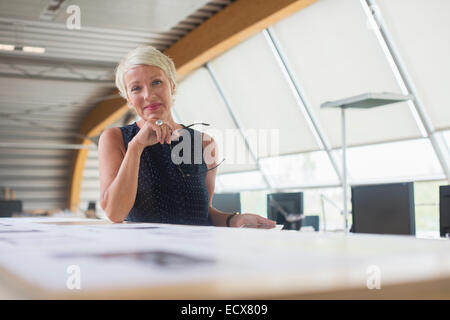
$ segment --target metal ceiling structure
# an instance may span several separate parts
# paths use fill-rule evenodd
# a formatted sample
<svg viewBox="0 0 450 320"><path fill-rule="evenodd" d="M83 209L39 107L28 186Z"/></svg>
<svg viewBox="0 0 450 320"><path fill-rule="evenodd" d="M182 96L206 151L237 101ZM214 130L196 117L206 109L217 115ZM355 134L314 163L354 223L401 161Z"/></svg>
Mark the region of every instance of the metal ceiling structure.
<svg viewBox="0 0 450 320"><path fill-rule="evenodd" d="M15 198L23 200L25 210L67 209L69 175L74 149L81 148L76 143L81 122L89 111L100 102L113 97L114 88L114 69L120 59L130 50L140 45L152 45L163 51L233 1L228 0L136 1L132 4L121 1L77 1L81 15L81 29L69 29L66 24L70 14L69 8L75 2L49 0L43 1L19 0L15 1L0 1L0 45L14 46L14 50L0 50L0 188L8 187L15 192ZM85 172L84 187L80 207L86 209L88 200L98 200L98 167L95 150L91 150ZM26 52L16 49L24 46L44 47L46 52L42 54ZM95 148L92 144L89 149Z"/></svg>
<svg viewBox="0 0 450 320"><path fill-rule="evenodd" d="M252 160L244 164L220 165L216 185L218 191L271 190L335 187L341 184L339 117L332 112L320 110L320 103L370 91L389 91L415 95L414 103L401 103L394 107L349 114L348 124L350 175L354 183L364 183L450 179L450 112L447 87L450 83L449 44L445 40L450 36L449 1L434 0L429 3L417 0L319 0L311 6L271 26L207 62L184 78L179 84L174 112L178 121L184 123L202 121L214 124L219 131L230 128L238 132L237 145L244 148ZM120 4L110 5L110 1L80 1L80 9L87 22L80 30L68 29L65 24L70 1L42 1L21 0L13 2L0 1L0 43L18 46L46 46L43 56L20 51L0 51L0 187L7 186L16 191L16 197L24 200L25 209L45 209L66 208L68 175L77 138L83 138L79 130L85 116L103 101L114 98L114 67L125 53L140 44L151 44L162 50L167 49L235 1L217 0L213 1L183 0L183 8L174 6L178 1L138 1L124 21L118 12L128 12ZM95 146L88 154L83 173L78 209L84 212L89 201L99 201L98 163ZM246 135L247 128L261 129L277 128L280 135L279 155L257 149ZM110 126L119 126L135 121L131 113ZM146 5L162 6L153 12ZM143 12L150 16L141 21ZM379 175L381 169L387 174Z"/></svg>

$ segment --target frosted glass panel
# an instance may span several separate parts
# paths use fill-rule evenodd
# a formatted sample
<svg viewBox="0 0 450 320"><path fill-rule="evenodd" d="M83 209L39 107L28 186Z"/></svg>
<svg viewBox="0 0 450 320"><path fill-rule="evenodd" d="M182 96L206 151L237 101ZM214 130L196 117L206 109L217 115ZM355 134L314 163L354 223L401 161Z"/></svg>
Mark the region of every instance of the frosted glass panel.
<svg viewBox="0 0 450 320"><path fill-rule="evenodd" d="M213 60L210 64L225 94L229 100L236 117L244 130L268 130L273 129L275 134L279 133L279 148L256 148L255 141L250 141L251 146L260 157L303 151L317 150L318 146L302 112L277 62L265 37L259 33Z"/></svg>
<svg viewBox="0 0 450 320"><path fill-rule="evenodd" d="M354 184L369 183L373 183L398 180L403 181L426 179L442 179L444 176L439 162L430 143L427 139L414 140L351 148L347 149L348 165L350 176L350 182ZM338 158L342 153L338 152Z"/></svg>
<svg viewBox="0 0 450 320"><path fill-rule="evenodd" d="M448 155L449 153L450 155L450 130L448 131L446 131L442 133L445 140L445 150L443 151L446 151Z"/></svg>
<svg viewBox="0 0 450 320"><path fill-rule="evenodd" d="M319 229L328 231L335 230L344 230L345 222L343 213L343 193L342 188L318 188L302 190L304 197L304 211L305 215L319 215ZM349 224L351 226L352 217L350 213L348 216ZM347 205L350 211L351 206L351 202L349 198Z"/></svg>
<svg viewBox="0 0 450 320"><path fill-rule="evenodd" d="M431 0L427 1L415 0L378 0L376 2L404 64L423 104L426 111L431 119L435 129L446 129L450 128L450 26L450 0Z"/></svg>
<svg viewBox="0 0 450 320"><path fill-rule="evenodd" d="M265 158L260 160L261 170L266 174L273 188L283 188L303 186L334 185L339 183L338 178L325 152L319 151L321 152L315 152L302 154L290 155L272 158Z"/></svg>
<svg viewBox="0 0 450 320"><path fill-rule="evenodd" d="M249 172L238 173L230 174L223 174L218 177L222 186L221 192L228 192L245 190L262 189L268 188L264 181L262 174L258 171L251 171Z"/></svg>
<svg viewBox="0 0 450 320"><path fill-rule="evenodd" d="M267 218L267 194L270 192L266 190L260 190L256 191L245 191L240 193L241 201L241 213L251 213L260 215Z"/></svg>
<svg viewBox="0 0 450 320"><path fill-rule="evenodd" d="M450 167L450 130L446 131L437 133L437 141L441 143L439 144L443 154L444 161L446 161L448 167Z"/></svg>
<svg viewBox="0 0 450 320"><path fill-rule="evenodd" d="M195 129L206 132L216 141L219 149L219 161L225 158L225 162L219 166L218 173L232 172L254 170L256 167L255 162L245 145L242 135L236 127L230 115L227 110L223 100L218 92L205 68L200 68L191 74L180 83L177 92L174 110L180 121L186 125L197 122L205 122L211 125L210 127L195 127Z"/></svg>
<svg viewBox="0 0 450 320"><path fill-rule="evenodd" d="M374 33L371 29L359 0L321 0L274 25L273 29L303 91L328 139L333 147L341 146L341 122L339 110L319 109L322 103L341 99L369 92L385 92L402 93ZM347 145L357 145L418 137L422 136L406 102L368 110L348 110L347 115Z"/></svg>

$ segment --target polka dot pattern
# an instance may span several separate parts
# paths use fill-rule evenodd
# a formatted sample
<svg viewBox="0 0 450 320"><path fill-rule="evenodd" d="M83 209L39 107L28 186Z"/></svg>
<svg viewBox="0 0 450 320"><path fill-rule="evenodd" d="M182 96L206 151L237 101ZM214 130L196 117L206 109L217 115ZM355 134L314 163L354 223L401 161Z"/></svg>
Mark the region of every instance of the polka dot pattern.
<svg viewBox="0 0 450 320"><path fill-rule="evenodd" d="M168 144L157 144L144 148L141 157L138 180L138 187L135 202L126 219L128 221L196 225L212 225L209 216L209 196L206 184L206 164L202 156L202 164L181 164L182 172L205 172L199 176L184 177L171 159L171 150ZM121 127L125 147L127 150L128 144L139 131L138 124L134 123L127 126ZM195 130L188 128L191 135L191 141L194 141L194 135ZM194 143L191 144L191 155L194 151ZM183 140L172 142L173 146ZM199 137L198 132L195 136Z"/></svg>

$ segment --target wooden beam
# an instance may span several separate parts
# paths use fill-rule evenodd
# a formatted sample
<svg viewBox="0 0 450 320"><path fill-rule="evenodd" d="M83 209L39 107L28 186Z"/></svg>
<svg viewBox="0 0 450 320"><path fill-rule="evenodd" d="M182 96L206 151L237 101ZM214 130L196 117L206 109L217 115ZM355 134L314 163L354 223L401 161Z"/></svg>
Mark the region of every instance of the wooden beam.
<svg viewBox="0 0 450 320"><path fill-rule="evenodd" d="M107 100L105 100L98 104L87 116L83 122L79 132L81 136L92 137L97 136L107 127L121 118L129 109L124 99L120 97ZM74 152L70 174L69 195L69 201L68 206L71 211L76 212L79 206L79 197L81 190L81 186L84 168L89 149L79 149ZM80 138L77 143L84 145L92 144L90 140Z"/></svg>
<svg viewBox="0 0 450 320"><path fill-rule="evenodd" d="M173 59L177 70L178 80L224 52L266 28L313 3L318 0L237 0L213 16L170 47L164 53ZM122 98L117 98L100 103L87 115L80 129L80 134L90 137L98 135L111 124L116 121L128 111L128 107ZM78 207L83 172L88 150L82 149L75 152L73 160L70 181L69 207L72 211L76 211ZM89 144L91 141L84 139L80 144Z"/></svg>
<svg viewBox="0 0 450 320"><path fill-rule="evenodd" d="M79 200L84 169L88 154L88 149L80 149L74 151L72 162L70 177L69 192L69 209L73 212L77 212L79 207ZM84 139L81 144L86 145L90 145L91 141Z"/></svg>
<svg viewBox="0 0 450 320"><path fill-rule="evenodd" d="M121 97L116 97L116 98L105 100L101 102L93 109L89 113L83 122L80 130L80 134L90 137L98 136L103 130L116 121L122 117L129 109L126 101ZM118 96L118 91L116 91L116 92Z"/></svg>
<svg viewBox="0 0 450 320"><path fill-rule="evenodd" d="M174 60L177 70L178 77L182 78L190 72L200 67L209 61L243 41L292 14L304 8L318 0L237 0L209 19L192 31L169 48L164 52Z"/></svg>

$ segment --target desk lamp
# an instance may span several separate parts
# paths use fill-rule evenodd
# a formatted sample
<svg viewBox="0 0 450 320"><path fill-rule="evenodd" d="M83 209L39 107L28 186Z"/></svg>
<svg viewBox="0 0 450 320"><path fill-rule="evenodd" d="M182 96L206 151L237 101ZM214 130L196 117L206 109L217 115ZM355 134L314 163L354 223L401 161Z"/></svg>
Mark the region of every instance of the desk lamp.
<svg viewBox="0 0 450 320"><path fill-rule="evenodd" d="M386 105L406 101L414 98L412 95L407 95L384 92L379 93L367 93L335 101L329 101L321 104L321 108L341 108L342 130L342 153L343 175L342 173L343 181L343 188L344 202L343 206L344 210L345 228L345 233L348 233L348 228L347 187L347 175L346 152L346 133L345 110L352 108L367 109Z"/></svg>

